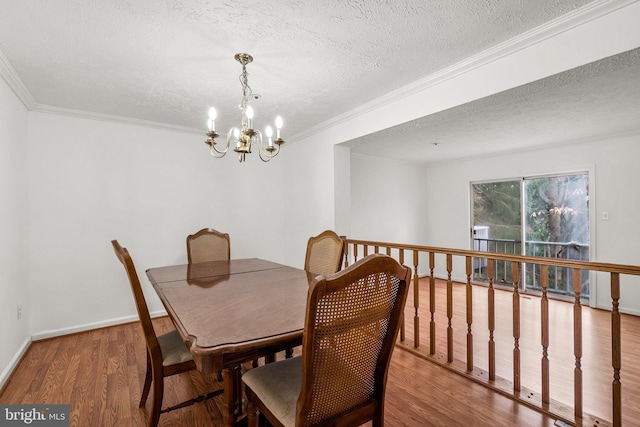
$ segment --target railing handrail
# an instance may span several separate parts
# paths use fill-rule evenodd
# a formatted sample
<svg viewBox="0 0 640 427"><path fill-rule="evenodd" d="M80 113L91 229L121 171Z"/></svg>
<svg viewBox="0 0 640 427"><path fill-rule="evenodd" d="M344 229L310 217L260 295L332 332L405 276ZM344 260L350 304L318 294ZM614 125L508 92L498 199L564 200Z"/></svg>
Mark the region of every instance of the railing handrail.
<svg viewBox="0 0 640 427"><path fill-rule="evenodd" d="M555 416L569 423L582 425L587 420L601 421L583 413L583 355L581 286L581 274L585 271L610 273L611 325L612 409L613 426L618 427L622 426L622 387L621 383L622 353L620 300L621 296L621 275L640 276L640 266L611 263L553 258L431 246L353 239L343 237L346 255L345 266L359 258L358 248L362 246L362 257L367 256L371 248L378 254L381 248L393 256L392 250L398 250L398 260L405 264L405 251L413 252L413 349L405 341L405 323L401 324L399 345L406 350L481 383L498 392L547 414ZM474 364L473 336L474 324L473 315L474 301L472 288L473 260L478 258L493 261L507 261L511 263L513 338L513 388L510 392L503 387L510 381L499 380L496 374L495 297L495 262L487 262L487 318L489 337L488 345L489 359L488 366L478 371ZM551 326L549 311L549 267L571 268L573 319L574 392L573 419L567 416L569 408L563 404L550 399L550 360L548 353ZM522 365L520 346L520 284L523 279L522 271L527 264L540 266L541 382L540 402L535 405L529 397L534 394L524 393L520 381ZM453 339L453 283L454 257L464 257L466 324L466 363L455 359ZM439 268L446 268L446 354L436 354L436 325L435 282L436 254L447 257ZM420 253L428 254L429 344L428 354L421 349L420 314L420 278L419 273ZM482 372L487 372L486 383L479 379Z"/></svg>
<svg viewBox="0 0 640 427"><path fill-rule="evenodd" d="M346 238L345 243L374 247L386 247L394 249L424 252L438 253L446 255L467 256L478 258L494 259L524 263L531 263L545 265L588 270L611 273L635 275L640 276L640 266L632 265L600 262L572 260L521 255L517 255L480 251L450 248L385 242L362 240Z"/></svg>

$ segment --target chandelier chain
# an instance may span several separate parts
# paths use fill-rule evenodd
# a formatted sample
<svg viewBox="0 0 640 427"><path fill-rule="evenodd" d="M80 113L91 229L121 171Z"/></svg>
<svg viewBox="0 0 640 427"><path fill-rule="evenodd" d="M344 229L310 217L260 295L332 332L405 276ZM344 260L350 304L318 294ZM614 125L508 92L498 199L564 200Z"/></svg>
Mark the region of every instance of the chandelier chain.
<svg viewBox="0 0 640 427"><path fill-rule="evenodd" d="M238 77L242 87L243 95L241 105L241 109L243 110L246 108L247 104L252 96L252 90L248 83L248 73L246 69L246 64L242 64L243 69L242 74Z"/></svg>

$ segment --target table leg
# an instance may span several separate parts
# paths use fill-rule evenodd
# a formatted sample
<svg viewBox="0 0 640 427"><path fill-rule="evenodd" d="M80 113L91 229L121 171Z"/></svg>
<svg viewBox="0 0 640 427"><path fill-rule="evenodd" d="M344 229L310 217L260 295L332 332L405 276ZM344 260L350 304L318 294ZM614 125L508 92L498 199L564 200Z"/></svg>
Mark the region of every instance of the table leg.
<svg viewBox="0 0 640 427"><path fill-rule="evenodd" d="M225 427L234 427L241 410L241 406L239 406L240 398L241 367L238 364L237 366L226 368L222 370L224 392L223 395L223 419Z"/></svg>

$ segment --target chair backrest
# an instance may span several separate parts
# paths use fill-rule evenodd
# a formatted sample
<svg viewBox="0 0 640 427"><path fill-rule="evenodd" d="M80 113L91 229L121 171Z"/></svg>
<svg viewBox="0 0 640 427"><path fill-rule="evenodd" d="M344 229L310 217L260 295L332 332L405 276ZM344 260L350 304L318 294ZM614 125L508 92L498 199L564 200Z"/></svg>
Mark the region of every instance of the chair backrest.
<svg viewBox="0 0 640 427"><path fill-rule="evenodd" d="M387 374L391 355L396 341L399 323L406 301L411 274L411 270L387 255L372 254L329 278L321 276L315 278L309 290L303 338L302 355L303 374L301 391L297 404L296 426L315 425L327 419L349 413L349 420L363 423L371 419L382 419Z"/></svg>
<svg viewBox="0 0 640 427"><path fill-rule="evenodd" d="M204 228L192 235L187 236L186 242L187 246L188 263L193 263L228 260L230 259L230 236L226 233L222 233L214 229Z"/></svg>
<svg viewBox="0 0 640 427"><path fill-rule="evenodd" d="M328 276L335 273L341 269L343 260L344 248L343 240L332 230L327 230L314 237L309 238L307 246L304 269L312 274Z"/></svg>
<svg viewBox="0 0 640 427"><path fill-rule="evenodd" d="M133 261L127 249L121 246L116 239L111 242L117 257L123 265L127 274L131 287L140 321L142 325L144 335L147 346L152 358L157 357L162 361L162 353L153 326L146 301L142 289Z"/></svg>

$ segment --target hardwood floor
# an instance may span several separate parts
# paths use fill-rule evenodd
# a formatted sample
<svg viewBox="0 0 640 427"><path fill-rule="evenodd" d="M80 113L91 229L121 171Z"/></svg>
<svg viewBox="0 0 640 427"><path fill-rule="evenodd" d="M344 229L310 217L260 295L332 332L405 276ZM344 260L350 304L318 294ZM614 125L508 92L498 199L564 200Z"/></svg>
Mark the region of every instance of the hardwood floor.
<svg viewBox="0 0 640 427"><path fill-rule="evenodd" d="M70 403L70 426L146 426L148 412L138 407L145 367L145 349L140 323L131 323L32 343L22 360L0 394L0 403L48 404ZM392 357L387 388L385 425L391 427L414 426L532 426L553 426L555 420L458 375L398 348ZM214 399L161 415L159 426L221 426L221 398ZM164 408L221 386L213 377L203 377L198 371L166 378ZM638 366L638 334L640 319L629 315L625 320L625 352L629 358L626 367ZM638 425L636 404L630 403L640 401L640 389L627 375L623 394L626 404L624 425ZM590 352L589 360L597 359L600 354L606 366L606 353L610 348L600 342L596 333L585 347L585 355ZM592 330L597 332L608 329L609 321L606 312L586 309L594 320ZM590 382L588 392L605 400L611 389L611 381L606 379L603 384ZM153 320L159 334L172 329L171 321L165 317ZM533 315L523 320L522 330L539 328ZM563 387L571 389L571 382L567 387L553 383L554 396L558 396ZM421 329L428 328L428 315L422 312ZM478 344L478 364L482 362L482 344ZM453 336L462 343L465 334L457 333ZM407 316L413 316L412 306L410 301ZM479 330L476 337L481 341L485 339ZM427 298L420 304L428 310ZM563 307L554 310L561 317ZM484 324L480 317L477 324L479 329ZM440 339L447 334L438 329ZM464 346L456 343L456 352ZM506 349L513 343L506 339ZM407 337L414 333L407 329ZM463 332L466 325L462 319Z"/></svg>
<svg viewBox="0 0 640 427"><path fill-rule="evenodd" d="M140 324L132 323L52 339L33 343L0 394L0 403L70 403L70 426L145 426L148 412L138 407L145 366L145 351ZM387 389L386 408L386 426L411 426L553 426L553 420L469 381L401 350L396 350L392 358ZM221 424L221 398L214 399L161 415L159 426L216 426ZM203 392L221 387L213 378L203 378L201 374L195 372L166 378L164 407L173 405ZM160 334L173 327L167 317L153 320Z"/></svg>
<svg viewBox="0 0 640 427"><path fill-rule="evenodd" d="M582 325L583 339L581 365L583 373L583 408L585 416L584 426L601 426L610 425L612 418L612 384L613 378L611 336L611 312L582 306ZM550 376L550 398L560 404L569 406L568 417L573 418L574 388L574 370L573 303L550 299L549 304L550 334L549 344ZM622 352L621 382L622 386L622 426L640 426L640 405L631 402L640 402L640 317L624 314L621 316ZM541 389L541 362L542 356L540 298L532 295L521 295L519 301L521 316L519 347L521 354L521 385L527 389L538 393ZM495 317L496 375L513 383L513 350L514 346L512 313L513 295L511 291L497 289L495 293ZM486 372L488 368L488 347L489 338L487 314L487 287L473 286L473 321L472 326L474 366ZM466 295L465 285L454 282L452 291L453 303L452 318L454 359L465 362L466 358L467 319L465 305ZM446 281L436 280L435 298L436 312L434 317L436 324L436 353L447 355ZM428 280L420 280L419 303L420 354L429 354L430 322ZM408 347L413 347L415 308L411 291L405 312L406 340Z"/></svg>

